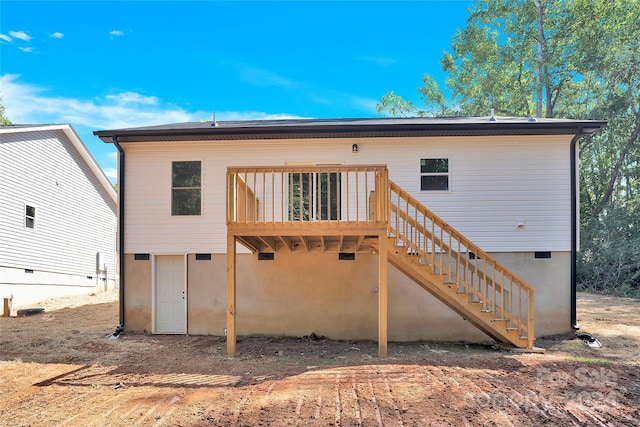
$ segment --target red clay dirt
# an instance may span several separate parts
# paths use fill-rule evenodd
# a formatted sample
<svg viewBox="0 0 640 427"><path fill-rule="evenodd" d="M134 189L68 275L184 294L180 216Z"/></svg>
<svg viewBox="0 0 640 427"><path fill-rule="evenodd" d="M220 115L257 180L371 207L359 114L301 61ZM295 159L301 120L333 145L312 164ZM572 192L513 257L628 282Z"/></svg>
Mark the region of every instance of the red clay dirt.
<svg viewBox="0 0 640 427"><path fill-rule="evenodd" d="M640 426L640 303L636 300L579 294L578 319L582 329L595 335L604 347L594 349L568 335L537 340L537 345L547 349L546 354L513 354L497 346L456 343L389 343L388 357L378 357L375 342L338 342L315 336L302 338L240 337L235 358L226 357L224 338L207 336L165 336L125 333L117 339L106 339L118 322L118 306L114 292L44 302L45 314L15 318L0 318L0 426L66 425L71 426L524 426L538 425L559 426Z"/></svg>

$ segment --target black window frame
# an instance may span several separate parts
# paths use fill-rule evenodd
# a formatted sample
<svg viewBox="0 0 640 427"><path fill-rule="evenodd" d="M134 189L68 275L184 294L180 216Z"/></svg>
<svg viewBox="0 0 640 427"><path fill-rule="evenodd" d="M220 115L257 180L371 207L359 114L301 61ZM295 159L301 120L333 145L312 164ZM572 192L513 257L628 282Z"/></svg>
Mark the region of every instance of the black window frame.
<svg viewBox="0 0 640 427"><path fill-rule="evenodd" d="M202 161L198 160L190 160L188 161L172 161L171 166L171 216L202 216ZM190 176L184 176L184 171L176 170L176 168L186 164L195 164L198 163L197 173ZM192 204L185 206L184 203Z"/></svg>
<svg viewBox="0 0 640 427"><path fill-rule="evenodd" d="M36 229L36 219L37 207L32 204L25 203L24 218L24 228L34 230Z"/></svg>
<svg viewBox="0 0 640 427"><path fill-rule="evenodd" d="M420 191L429 192L449 192L451 187L450 182L450 157L422 157L420 160Z"/></svg>

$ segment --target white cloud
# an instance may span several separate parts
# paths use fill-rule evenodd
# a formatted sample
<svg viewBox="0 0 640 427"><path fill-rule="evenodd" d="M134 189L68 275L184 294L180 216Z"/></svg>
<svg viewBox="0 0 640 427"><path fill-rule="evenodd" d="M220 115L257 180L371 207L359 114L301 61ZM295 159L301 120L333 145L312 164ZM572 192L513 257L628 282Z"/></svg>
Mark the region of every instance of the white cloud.
<svg viewBox="0 0 640 427"><path fill-rule="evenodd" d="M60 39L64 38L64 34L60 32L55 32L51 34L50 35L51 38Z"/></svg>
<svg viewBox="0 0 640 427"><path fill-rule="evenodd" d="M354 105L358 106L362 109L367 110L376 111L376 107L380 100L376 99L369 98L351 97L351 101Z"/></svg>
<svg viewBox="0 0 640 427"><path fill-rule="evenodd" d="M118 103L127 104L135 104L154 105L158 104L158 99L154 96L144 96L140 94L133 92L124 92L114 95L107 95L106 98L110 100Z"/></svg>
<svg viewBox="0 0 640 427"><path fill-rule="evenodd" d="M109 32L109 36L110 35L112 39L116 37L119 37L124 35L123 31L119 30L113 30Z"/></svg>
<svg viewBox="0 0 640 427"><path fill-rule="evenodd" d="M102 168L103 171L107 177L108 178L113 181L117 180L117 168Z"/></svg>
<svg viewBox="0 0 640 427"><path fill-rule="evenodd" d="M232 112L229 111L225 112L216 112L216 120L229 121L254 120L274 120L297 119L308 118L285 113L278 113L272 114L261 112L252 111L242 112ZM211 114L206 120L212 120Z"/></svg>
<svg viewBox="0 0 640 427"><path fill-rule="evenodd" d="M12 43L12 39L11 37L4 34L1 34L0 32L0 39L10 43L11 41Z"/></svg>
<svg viewBox="0 0 640 427"><path fill-rule="evenodd" d="M31 53L35 51L35 48L33 47L18 47L19 49L20 50L27 53Z"/></svg>
<svg viewBox="0 0 640 427"><path fill-rule="evenodd" d="M182 108L163 103L160 99L131 92L125 92L92 99L77 99L50 95L46 88L20 82L18 75L0 75L0 84L6 115L15 123L69 123L74 126L83 126L93 129L112 129L154 125L212 119L212 112L202 111L187 111ZM216 113L216 120L243 120L300 118L299 116L283 113L272 114L254 111L241 112L225 111Z"/></svg>
<svg viewBox="0 0 640 427"><path fill-rule="evenodd" d="M24 41L28 41L32 39L31 38L26 32L22 31L9 31L9 35L14 38L19 39Z"/></svg>
<svg viewBox="0 0 640 427"><path fill-rule="evenodd" d="M85 126L95 129L104 129L139 126L196 120L205 114L197 112L191 113L177 107L153 105L146 103L133 103L129 101L137 97L143 100L151 98L129 92L93 99L78 99L49 95L46 88L20 82L18 75L1 75L0 83L7 116L15 123L69 123L75 126Z"/></svg>

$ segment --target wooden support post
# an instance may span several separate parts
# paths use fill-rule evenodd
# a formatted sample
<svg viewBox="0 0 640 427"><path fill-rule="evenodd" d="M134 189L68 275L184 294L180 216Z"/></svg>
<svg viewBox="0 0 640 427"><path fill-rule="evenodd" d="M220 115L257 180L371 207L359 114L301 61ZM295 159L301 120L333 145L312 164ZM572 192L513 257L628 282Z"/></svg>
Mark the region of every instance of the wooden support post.
<svg viewBox="0 0 640 427"><path fill-rule="evenodd" d="M226 331L227 353L228 356L235 356L236 338L235 326L236 308L236 240L235 235L229 234L227 236L227 265L226 276L227 296Z"/></svg>
<svg viewBox="0 0 640 427"><path fill-rule="evenodd" d="M9 317L11 313L12 303L13 296L10 297L12 298L4 298L3 301L3 317Z"/></svg>
<svg viewBox="0 0 640 427"><path fill-rule="evenodd" d="M378 235L379 243L379 251L378 255L379 261L378 309L378 352L379 356L386 356L387 352L387 327L388 291L387 287L388 283L387 272L387 233Z"/></svg>

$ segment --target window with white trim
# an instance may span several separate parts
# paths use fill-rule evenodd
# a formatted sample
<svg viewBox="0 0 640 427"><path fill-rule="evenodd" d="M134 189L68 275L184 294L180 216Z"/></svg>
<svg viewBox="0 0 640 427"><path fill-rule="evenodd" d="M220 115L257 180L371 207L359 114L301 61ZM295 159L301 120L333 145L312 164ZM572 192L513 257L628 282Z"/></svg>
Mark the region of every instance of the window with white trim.
<svg viewBox="0 0 640 427"><path fill-rule="evenodd" d="M176 161L172 163L171 214L173 216L201 215L201 161Z"/></svg>
<svg viewBox="0 0 640 427"><path fill-rule="evenodd" d="M35 229L36 221L36 207L34 206L25 204L25 211L24 224L25 228L34 229Z"/></svg>
<svg viewBox="0 0 640 427"><path fill-rule="evenodd" d="M421 191L449 191L449 158L424 158L420 160L420 185Z"/></svg>

